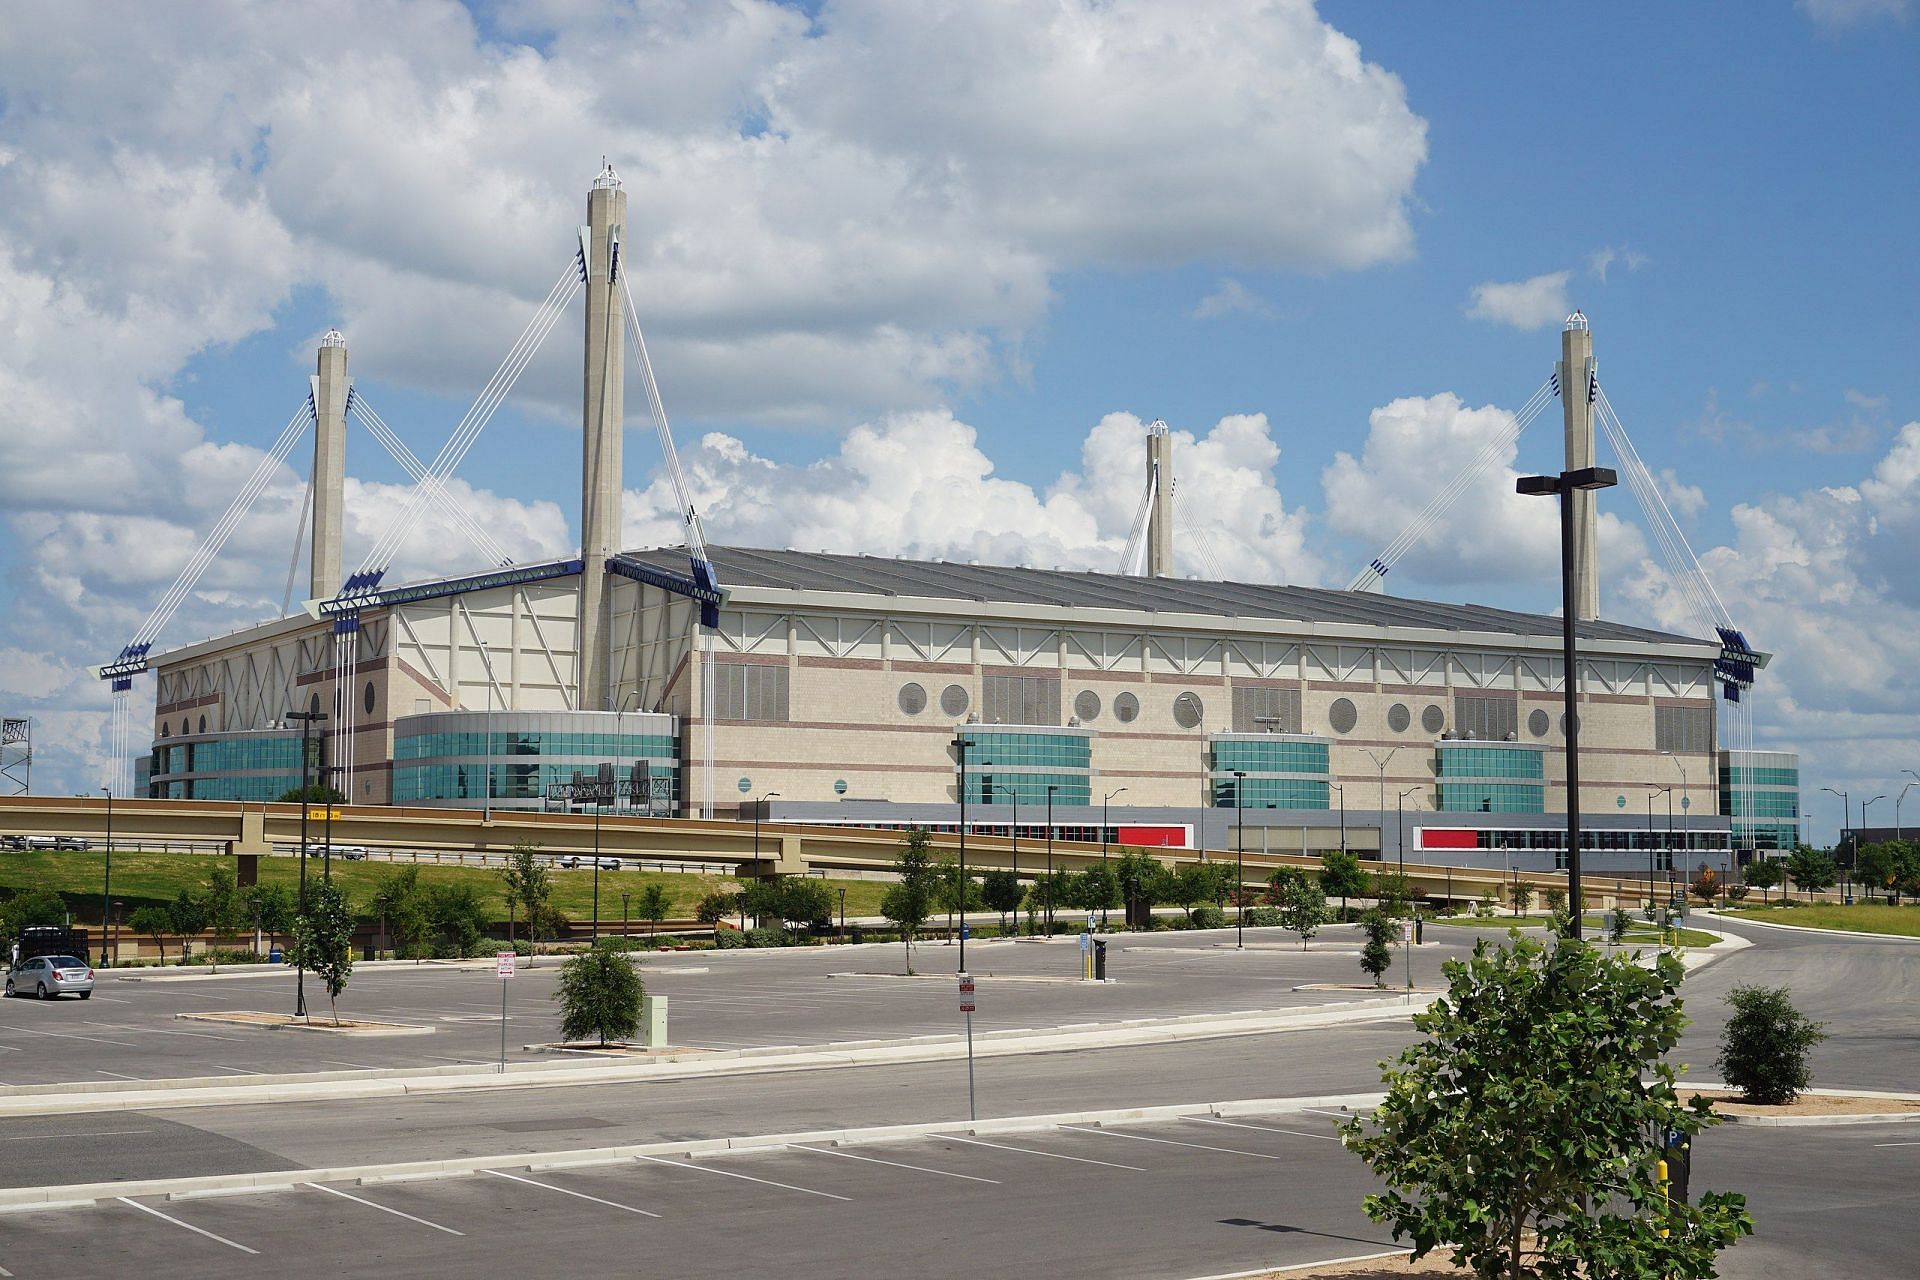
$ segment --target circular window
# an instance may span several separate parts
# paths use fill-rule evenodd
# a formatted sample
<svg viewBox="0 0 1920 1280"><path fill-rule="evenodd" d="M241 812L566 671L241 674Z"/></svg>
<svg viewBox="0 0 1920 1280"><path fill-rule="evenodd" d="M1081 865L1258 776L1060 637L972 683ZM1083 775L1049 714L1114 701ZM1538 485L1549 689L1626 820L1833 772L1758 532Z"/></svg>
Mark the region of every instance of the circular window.
<svg viewBox="0 0 1920 1280"><path fill-rule="evenodd" d="M1137 719L1139 712L1139 703L1137 697L1129 692L1123 692L1114 699L1113 708L1116 718L1123 723L1130 723Z"/></svg>
<svg viewBox="0 0 1920 1280"><path fill-rule="evenodd" d="M957 718L966 712L970 703L968 691L958 684L950 684L942 691L940 706L945 715Z"/></svg>
<svg viewBox="0 0 1920 1280"><path fill-rule="evenodd" d="M1099 696L1094 690L1084 690L1076 695L1074 702L1074 713L1083 722L1090 722L1098 718L1103 707Z"/></svg>
<svg viewBox="0 0 1920 1280"><path fill-rule="evenodd" d="M1329 708L1329 723L1334 732L1343 735L1352 732L1357 723L1357 709L1351 700L1343 697L1335 700Z"/></svg>
<svg viewBox="0 0 1920 1280"><path fill-rule="evenodd" d="M1405 704L1395 703L1389 709L1387 717L1389 728L1395 732L1406 732L1411 725L1411 713Z"/></svg>
<svg viewBox="0 0 1920 1280"><path fill-rule="evenodd" d="M1173 716L1179 726L1189 729L1197 727L1201 722L1204 714L1203 704L1197 695L1189 691L1179 694L1173 704Z"/></svg>
<svg viewBox="0 0 1920 1280"><path fill-rule="evenodd" d="M1534 709L1528 717L1528 728L1531 735L1537 738L1546 736L1550 727L1550 717L1546 711L1539 709Z"/></svg>
<svg viewBox="0 0 1920 1280"><path fill-rule="evenodd" d="M198 720L197 733L202 734L206 734L206 719L203 714Z"/></svg>
<svg viewBox="0 0 1920 1280"><path fill-rule="evenodd" d="M321 709L321 698L319 693L316 692L311 695L309 706L309 713L319 713Z"/></svg>
<svg viewBox="0 0 1920 1280"><path fill-rule="evenodd" d="M837 779L833 785L833 789L836 795L844 796L848 789L848 783L843 779Z"/></svg>
<svg viewBox="0 0 1920 1280"><path fill-rule="evenodd" d="M160 736L164 738L170 736L170 722L163 722Z"/></svg>
<svg viewBox="0 0 1920 1280"><path fill-rule="evenodd" d="M363 704L364 712L369 715L373 713L376 703L376 695L374 683L370 681L366 684L363 694Z"/></svg>
<svg viewBox="0 0 1920 1280"><path fill-rule="evenodd" d="M743 776L737 781L737 790L743 794L748 793L751 789L751 778Z"/></svg>
<svg viewBox="0 0 1920 1280"><path fill-rule="evenodd" d="M1439 705L1431 704L1423 710L1421 722L1424 731L1430 734L1438 734L1445 728L1445 716Z"/></svg>
<svg viewBox="0 0 1920 1280"><path fill-rule="evenodd" d="M915 682L909 682L901 687L898 693L898 707L901 712L909 716L921 714L927 706L927 695L923 686Z"/></svg>

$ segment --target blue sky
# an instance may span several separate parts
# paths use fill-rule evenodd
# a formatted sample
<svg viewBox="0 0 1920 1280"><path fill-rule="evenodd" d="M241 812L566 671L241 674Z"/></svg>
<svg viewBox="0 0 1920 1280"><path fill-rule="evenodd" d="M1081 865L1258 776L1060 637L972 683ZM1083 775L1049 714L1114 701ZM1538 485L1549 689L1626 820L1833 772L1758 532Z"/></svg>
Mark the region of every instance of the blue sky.
<svg viewBox="0 0 1920 1280"><path fill-rule="evenodd" d="M313 336L331 322L348 328L359 387L422 456L430 456L567 255L581 193L603 151L629 176L641 301L682 450L713 495L714 536L926 554L957 551L1104 567L1134 502L1126 413L1194 434L1188 485L1232 574L1339 585L1400 527L1421 481L1366 462L1343 500L1323 473L1386 435L1369 417L1407 397L1435 443L1429 485L1476 428L1465 410L1516 410L1556 359L1558 318L1539 324L1541 294L1587 311L1609 394L1654 471L1672 470L1681 522L1761 647L1798 646L1756 733L1809 752L1809 779L1873 788L1886 760L1920 753L1901 712L1920 703L1900 655L1859 659L1907 634L1920 583L1902 550L1920 501L1901 450L1920 403L1911 351L1920 15L1899 0L1822 0L1804 5L1548 7L1215 4L1183 26L1144 5L930 6L918 23L870 0L783 10L774 5L501 3L472 20L451 3L349 6L330 40L236 0L183 25L96 39L47 9L33 66L0 47L1 236L17 295L80 299L77 317L19 314L24 352L97 353L44 398L16 391L0 437L17 484L0 540L11 610L0 628L0 690L55 722L70 771L97 765L97 692L72 679L69 648L110 652L151 603L232 478L200 443L264 447L303 392ZM577 500L577 321L570 316L461 474L529 551L561 541ZM1395 574L1395 591L1549 609L1556 594L1542 559L1486 553L1511 534L1473 499ZM824 495L887 482L862 449L904 443L932 470L979 465L1017 491L956 499L954 522L1007 527L930 532L902 511L895 534L832 525ZM263 518L239 538L225 600L198 599L178 626L204 635L277 603L291 532ZM1629 537L1608 566L1607 612L1677 626ZM629 526L664 534L650 430L636 416L628 447ZM80 193L109 180L162 215L99 225ZM1536 299L1527 315L1470 315L1477 288L1528 282ZM1511 468L1556 466L1557 412L1532 428ZM161 522L139 556L100 530L126 512ZM376 486L399 472L356 434L349 471ZM339 71L404 43L393 86ZM1047 60L1097 30L1112 65ZM104 75L129 87L83 113L73 87ZM44 407L69 394L79 446L63 444ZM1356 76L1322 38L1353 40L1368 71ZM1230 415L1266 415L1254 437L1215 430ZM267 53L224 65L225 46L251 43ZM934 486L913 499L944 519ZM1606 507L1639 522L1623 490Z"/></svg>

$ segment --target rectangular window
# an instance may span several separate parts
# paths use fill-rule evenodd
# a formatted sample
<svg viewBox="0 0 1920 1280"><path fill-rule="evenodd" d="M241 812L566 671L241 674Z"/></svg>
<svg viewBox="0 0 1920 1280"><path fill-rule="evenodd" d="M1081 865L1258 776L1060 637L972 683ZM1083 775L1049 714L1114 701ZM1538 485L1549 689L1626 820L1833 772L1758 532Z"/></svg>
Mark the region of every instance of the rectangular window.
<svg viewBox="0 0 1920 1280"><path fill-rule="evenodd" d="M1458 694L1455 699L1454 727L1457 733L1481 740L1504 741L1516 736L1518 703L1511 694Z"/></svg>
<svg viewBox="0 0 1920 1280"><path fill-rule="evenodd" d="M788 719L788 667L717 662L714 675L715 706L714 718L720 720L784 721Z"/></svg>
<svg viewBox="0 0 1920 1280"><path fill-rule="evenodd" d="M1712 750L1713 714L1710 707L1683 707L1655 706L1655 750L1697 754Z"/></svg>
<svg viewBox="0 0 1920 1280"><path fill-rule="evenodd" d="M1061 716L1061 686L1058 677L1038 676L988 675L982 678L981 720L988 724L1059 725Z"/></svg>
<svg viewBox="0 0 1920 1280"><path fill-rule="evenodd" d="M1232 731L1238 733L1276 732L1281 733L1301 733L1301 701L1298 689L1235 685L1232 690Z"/></svg>

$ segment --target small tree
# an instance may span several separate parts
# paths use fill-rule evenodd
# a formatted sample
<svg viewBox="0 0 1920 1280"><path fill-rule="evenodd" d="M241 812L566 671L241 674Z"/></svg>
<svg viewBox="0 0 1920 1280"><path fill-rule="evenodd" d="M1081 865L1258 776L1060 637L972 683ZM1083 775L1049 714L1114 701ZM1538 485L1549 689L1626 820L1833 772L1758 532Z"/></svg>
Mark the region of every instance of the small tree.
<svg viewBox="0 0 1920 1280"><path fill-rule="evenodd" d="M539 941L539 926L548 916L552 893L551 875L546 860L539 856L536 845L516 844L508 855L506 867L499 873L503 882L510 921L510 942L512 938L511 922L515 905L523 908L530 940Z"/></svg>
<svg viewBox="0 0 1920 1280"><path fill-rule="evenodd" d="M1212 868L1204 864L1194 863L1180 868L1174 875L1167 900L1185 909L1190 923L1193 909L1197 905L1212 900L1216 888L1217 878Z"/></svg>
<svg viewBox="0 0 1920 1280"><path fill-rule="evenodd" d="M1753 1227L1740 1195L1707 1191L1693 1204L1670 1202L1655 1172L1661 1152L1650 1134L1694 1134L1714 1120L1704 1099L1682 1107L1673 1088L1675 1069L1666 1059L1686 1024L1675 996L1684 968L1664 955L1649 969L1576 942L1541 943L1519 938L1496 949L1483 939L1469 960L1445 962L1449 992L1413 1019L1423 1036L1386 1071L1387 1099L1367 1118L1357 1118L1342 1128L1345 1141L1388 1186L1363 1202L1369 1218L1389 1225L1396 1240L1410 1237L1415 1260L1438 1248L1482 1278L1661 1277L1683 1280L1714 1276L1715 1255Z"/></svg>
<svg viewBox="0 0 1920 1280"><path fill-rule="evenodd" d="M895 858L898 883L890 887L882 899L881 914L900 930L906 953L907 974L912 975L911 948L914 935L931 913L939 874L932 850L930 837L924 828L916 827L910 830Z"/></svg>
<svg viewBox="0 0 1920 1280"><path fill-rule="evenodd" d="M649 923L649 946L651 947L657 934L657 927L667 916L671 909L670 895L664 886L656 881L646 885L639 895L639 915Z"/></svg>
<svg viewBox="0 0 1920 1280"><path fill-rule="evenodd" d="M152 939L159 951L161 964L165 965L164 937L172 931L172 918L166 907L155 905L147 905L136 909L129 918L128 925L135 933L145 935Z"/></svg>
<svg viewBox="0 0 1920 1280"><path fill-rule="evenodd" d="M1415 895L1412 879L1395 871L1383 870L1373 875L1373 888L1379 909L1393 917L1403 917L1412 915Z"/></svg>
<svg viewBox="0 0 1920 1280"><path fill-rule="evenodd" d="M1018 911L1024 890L1017 877L1011 871L998 870L987 872L982 878L982 896L987 908L999 913L1001 933L1006 933L1008 913Z"/></svg>
<svg viewBox="0 0 1920 1280"><path fill-rule="evenodd" d="M1543 896L1544 905L1549 914L1559 914L1565 911L1567 907L1567 891L1555 885L1546 889Z"/></svg>
<svg viewBox="0 0 1920 1280"><path fill-rule="evenodd" d="M307 910L293 921L291 945L287 949L285 963L312 971L324 984L328 994L334 1024L338 1026L337 997L346 987L353 967L352 938L355 922L346 897L338 886L328 880L309 888Z"/></svg>
<svg viewBox="0 0 1920 1280"><path fill-rule="evenodd" d="M425 898L420 888L418 866L410 865L389 872L383 876L369 903L369 910L379 922L382 948L392 941L391 949L402 958L422 959L426 956L429 926Z"/></svg>
<svg viewBox="0 0 1920 1280"><path fill-rule="evenodd" d="M1120 883L1126 918L1129 924L1136 927L1145 927L1150 923L1152 907L1163 901L1171 901L1172 875L1161 861L1152 855L1136 851L1124 854L1114 861L1114 871Z"/></svg>
<svg viewBox="0 0 1920 1280"><path fill-rule="evenodd" d="M434 883L426 889L422 906L426 927L428 949L433 956L445 958L464 958L480 954L488 923L487 912L477 889L471 882Z"/></svg>
<svg viewBox="0 0 1920 1280"><path fill-rule="evenodd" d="M1393 963L1391 945L1397 930L1393 918L1376 906L1362 914L1361 922L1365 939L1360 956L1361 968L1374 979L1376 987L1385 987L1384 975Z"/></svg>
<svg viewBox="0 0 1920 1280"><path fill-rule="evenodd" d="M245 927L250 915L247 905L237 886L237 878L234 869L223 862L217 862L212 869L208 887L202 899L206 908L209 924L216 937L231 942Z"/></svg>
<svg viewBox="0 0 1920 1280"><path fill-rule="evenodd" d="M1305 951L1311 938L1327 920L1328 912L1326 898L1318 878L1302 873L1298 873L1283 883L1279 908L1283 926L1298 934Z"/></svg>
<svg viewBox="0 0 1920 1280"><path fill-rule="evenodd" d="M1839 870L1831 855L1800 843L1786 860L1786 872L1794 884L1811 898L1813 894L1832 888L1839 880Z"/></svg>
<svg viewBox="0 0 1920 1280"><path fill-rule="evenodd" d="M631 1038L638 1030L644 985L640 974L626 953L601 946L568 959L562 966L559 982L552 998L561 1004L561 1033L563 1040L574 1043L596 1037L599 1045Z"/></svg>
<svg viewBox="0 0 1920 1280"><path fill-rule="evenodd" d="M1616 906L1609 919L1608 939L1610 943L1617 946L1623 944L1630 925L1631 918L1624 906Z"/></svg>
<svg viewBox="0 0 1920 1280"><path fill-rule="evenodd" d="M1518 879L1510 887L1508 896L1515 916L1525 914L1530 909L1536 888L1532 882Z"/></svg>
<svg viewBox="0 0 1920 1280"><path fill-rule="evenodd" d="M302 803L335 804L344 802L345 796L334 787L320 783L311 783L303 787L297 787L284 792L278 799L278 803Z"/></svg>
<svg viewBox="0 0 1920 1280"><path fill-rule="evenodd" d="M740 890L724 891L717 890L706 894L698 901L694 917L703 924L714 925L736 914L740 907Z"/></svg>
<svg viewBox="0 0 1920 1280"><path fill-rule="evenodd" d="M1113 907L1121 905L1121 890L1118 875L1111 863L1104 861L1090 865L1082 874L1082 905L1088 911L1099 910L1102 914L1102 924L1105 924L1106 912Z"/></svg>
<svg viewBox="0 0 1920 1280"><path fill-rule="evenodd" d="M206 929L209 915L205 900L183 888L166 907L174 934L180 938L182 963L188 958L192 939Z"/></svg>
<svg viewBox="0 0 1920 1280"><path fill-rule="evenodd" d="M65 924L68 918L67 906L60 894L47 889L34 889L15 892L0 903L0 938L17 937L21 929L28 927Z"/></svg>
<svg viewBox="0 0 1920 1280"><path fill-rule="evenodd" d="M1695 876L1689 886L1690 893L1704 904L1710 904L1718 897L1720 889L1720 881L1714 870L1703 864L1698 868Z"/></svg>
<svg viewBox="0 0 1920 1280"><path fill-rule="evenodd" d="M1768 890L1781 884L1784 877L1784 870L1777 860L1756 858L1745 870L1745 880L1748 885L1762 889L1764 905L1768 900Z"/></svg>
<svg viewBox="0 0 1920 1280"><path fill-rule="evenodd" d="M937 863L935 905L947 914L947 928L951 931L955 912L963 909L977 911L985 906L979 881L971 872L963 878L957 863Z"/></svg>
<svg viewBox="0 0 1920 1280"><path fill-rule="evenodd" d="M1321 855L1320 885L1326 894L1339 896L1340 902L1340 921L1346 921L1348 898L1365 895L1367 881L1366 874L1355 854L1341 850L1329 850Z"/></svg>
<svg viewBox="0 0 1920 1280"><path fill-rule="evenodd" d="M1741 985L1733 988L1726 999L1733 1012L1722 1032L1717 1066L1727 1084L1740 1089L1745 1101L1766 1105L1786 1105L1811 1084L1810 1050L1826 1038L1822 1023L1812 1022L1793 1007L1787 987Z"/></svg>

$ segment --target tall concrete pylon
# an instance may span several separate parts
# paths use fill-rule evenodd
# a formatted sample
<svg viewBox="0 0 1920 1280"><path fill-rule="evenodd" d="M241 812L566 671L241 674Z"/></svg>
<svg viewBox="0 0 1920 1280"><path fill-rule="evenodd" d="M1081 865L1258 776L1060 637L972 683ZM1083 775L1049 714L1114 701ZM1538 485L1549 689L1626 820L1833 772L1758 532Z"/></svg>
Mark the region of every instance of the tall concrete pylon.
<svg viewBox="0 0 1920 1280"><path fill-rule="evenodd" d="M627 200L618 177L609 164L594 181L587 201L587 224L580 229L586 272L583 408L582 573L578 640L579 710L610 710L610 624L607 615L605 560L620 549L623 480L624 378L624 321L622 289L616 284Z"/></svg>
<svg viewBox="0 0 1920 1280"><path fill-rule="evenodd" d="M1586 317L1577 310L1565 322L1562 337L1562 355L1558 370L1564 421L1564 469L1569 471L1595 466L1595 442L1592 392L1595 370L1591 332ZM1599 618L1599 582L1597 570L1596 491L1582 490L1567 496L1572 503L1572 549L1574 614L1577 621L1593 620Z"/></svg>
<svg viewBox="0 0 1920 1280"><path fill-rule="evenodd" d="M344 492L345 413L350 384L347 371L347 343L337 329L330 328L320 340L315 374L311 384L316 419L313 461L309 599L324 600L337 596L341 585L342 533Z"/></svg>
<svg viewBox="0 0 1920 1280"><path fill-rule="evenodd" d="M1155 577L1170 576L1174 573L1173 556L1173 487L1174 481L1170 432L1165 422L1157 420L1150 426L1147 437L1147 471L1149 483L1154 486L1147 533L1147 575Z"/></svg>

